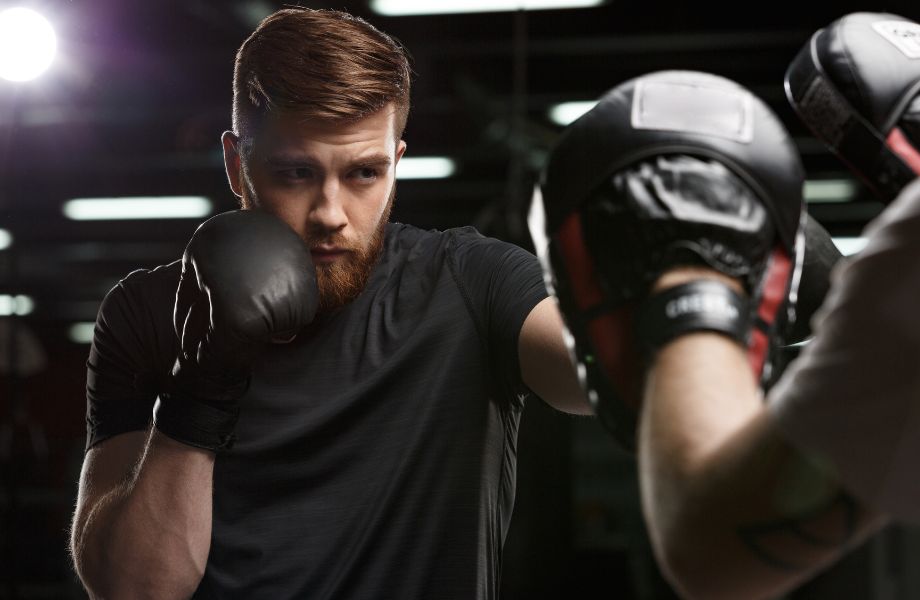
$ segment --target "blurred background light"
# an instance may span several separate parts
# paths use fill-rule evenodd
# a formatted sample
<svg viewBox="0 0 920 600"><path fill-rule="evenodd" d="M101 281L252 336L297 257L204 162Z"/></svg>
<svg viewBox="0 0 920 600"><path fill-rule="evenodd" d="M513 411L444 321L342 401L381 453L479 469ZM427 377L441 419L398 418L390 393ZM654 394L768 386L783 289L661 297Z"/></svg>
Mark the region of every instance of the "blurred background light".
<svg viewBox="0 0 920 600"><path fill-rule="evenodd" d="M211 214L213 207L210 199L200 196L166 196L162 197L124 197L102 198L80 198L67 201L63 208L64 215L73 220L126 220L200 218Z"/></svg>
<svg viewBox="0 0 920 600"><path fill-rule="evenodd" d="M396 177L401 180L414 179L432 179L447 178L453 175L456 171L456 165L454 160L446 157L430 156L432 157L404 157L397 163L396 170Z"/></svg>
<svg viewBox="0 0 920 600"><path fill-rule="evenodd" d="M372 0L370 5L372 10L379 14L389 16L400 16L429 14L443 14L497 12L523 10L567 9L572 8L586 8L602 5L605 0Z"/></svg>
<svg viewBox="0 0 920 600"><path fill-rule="evenodd" d="M558 104L551 107L548 114L551 121L565 127L593 108L597 103L597 101L572 101Z"/></svg>
<svg viewBox="0 0 920 600"><path fill-rule="evenodd" d="M10 315L24 316L32 313L34 309L34 302L31 297L24 295L16 295L0 294L0 316L12 316Z"/></svg>
<svg viewBox="0 0 920 600"><path fill-rule="evenodd" d="M73 342L79 344L90 344L93 338L95 323L93 322L80 322L74 323L68 328L68 338Z"/></svg>
<svg viewBox="0 0 920 600"><path fill-rule="evenodd" d="M26 81L38 77L51 65L57 48L57 42L54 30L45 17L31 9L16 7L0 11L0 77L9 81Z"/></svg>
<svg viewBox="0 0 920 600"><path fill-rule="evenodd" d="M4 229L0 228L0 250L3 250L11 246L13 241L13 237L11 233Z"/></svg>
<svg viewBox="0 0 920 600"><path fill-rule="evenodd" d="M855 181L848 179L810 179L805 181L804 194L805 202L814 203L841 202L846 202L853 200L857 193L857 185Z"/></svg>
<svg viewBox="0 0 920 600"><path fill-rule="evenodd" d="M230 4L231 8L242 21L254 28L265 18L275 11L278 8L267 0L246 0Z"/></svg>
<svg viewBox="0 0 920 600"><path fill-rule="evenodd" d="M844 256L849 256L857 253L865 247L868 241L866 237L838 237L836 236L831 239Z"/></svg>

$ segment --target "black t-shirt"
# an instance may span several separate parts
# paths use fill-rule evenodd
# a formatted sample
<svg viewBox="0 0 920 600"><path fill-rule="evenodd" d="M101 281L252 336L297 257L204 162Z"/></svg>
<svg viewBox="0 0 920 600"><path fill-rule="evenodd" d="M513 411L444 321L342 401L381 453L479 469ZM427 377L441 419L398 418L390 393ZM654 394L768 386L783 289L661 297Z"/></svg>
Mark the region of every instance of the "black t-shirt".
<svg viewBox="0 0 920 600"><path fill-rule="evenodd" d="M406 225L388 224L384 251L362 295L341 311L315 323L290 344L272 346L255 366L252 386L243 401L235 447L217 458L214 475L212 543L207 568L196 598L425 599L498 598L501 550L513 505L517 427L527 390L520 377L517 344L524 319L546 293L536 257L515 246L482 236L471 228L428 232ZM151 270L135 271L113 288L102 304L88 366L88 448L113 435L149 427L152 406L177 353L171 310L181 265L174 263Z"/></svg>

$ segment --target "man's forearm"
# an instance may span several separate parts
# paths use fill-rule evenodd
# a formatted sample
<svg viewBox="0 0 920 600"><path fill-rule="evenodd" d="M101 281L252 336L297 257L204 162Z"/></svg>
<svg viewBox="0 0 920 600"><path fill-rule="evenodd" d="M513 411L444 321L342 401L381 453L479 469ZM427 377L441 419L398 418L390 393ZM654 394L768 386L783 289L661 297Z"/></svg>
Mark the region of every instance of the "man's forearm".
<svg viewBox="0 0 920 600"><path fill-rule="evenodd" d="M173 441L154 430L148 439L144 454L133 473L121 484L101 497L76 520L73 538L73 554L78 573L92 595L107 598L186 598L194 592L203 574L210 546L214 454Z"/></svg>
<svg viewBox="0 0 920 600"><path fill-rule="evenodd" d="M764 409L743 350L729 339L713 334L686 335L662 349L650 371L640 432L640 469L644 506L655 548L672 581L691 597L763 598L777 594L809 576L879 526L826 473L800 456L777 434Z"/></svg>

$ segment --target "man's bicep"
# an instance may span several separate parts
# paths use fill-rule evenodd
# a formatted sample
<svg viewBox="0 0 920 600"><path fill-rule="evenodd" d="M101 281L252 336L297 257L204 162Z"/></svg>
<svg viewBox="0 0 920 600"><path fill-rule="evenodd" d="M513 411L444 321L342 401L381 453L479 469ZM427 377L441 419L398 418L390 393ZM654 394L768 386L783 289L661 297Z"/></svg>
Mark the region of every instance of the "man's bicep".
<svg viewBox="0 0 920 600"><path fill-rule="evenodd" d="M554 298L545 298L534 307L525 320L519 338L519 356L522 379L529 388L546 402L559 410L574 414L594 414L581 387L564 338L564 325Z"/></svg>

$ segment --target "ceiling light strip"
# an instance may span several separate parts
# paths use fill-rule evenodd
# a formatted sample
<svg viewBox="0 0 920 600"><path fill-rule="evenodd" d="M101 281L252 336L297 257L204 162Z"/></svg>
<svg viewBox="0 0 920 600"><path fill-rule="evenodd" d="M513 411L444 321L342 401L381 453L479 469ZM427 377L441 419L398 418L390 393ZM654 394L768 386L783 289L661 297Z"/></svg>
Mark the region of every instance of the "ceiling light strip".
<svg viewBox="0 0 920 600"><path fill-rule="evenodd" d="M396 170L396 177L401 180L418 179L438 179L451 177L456 171L456 164L454 160L447 157L431 156L429 157L404 157L397 163Z"/></svg>
<svg viewBox="0 0 920 600"><path fill-rule="evenodd" d="M595 7L603 4L606 0L433 0L372 0L370 4L371 8L375 13L386 16L401 16L418 15L499 12L526 10L570 9Z"/></svg>
<svg viewBox="0 0 920 600"><path fill-rule="evenodd" d="M62 209L65 216L73 220L83 221L102 220L132 220L198 218L210 215L214 208L209 198L198 196L165 196L163 197L124 197L102 198L78 198L67 201Z"/></svg>

